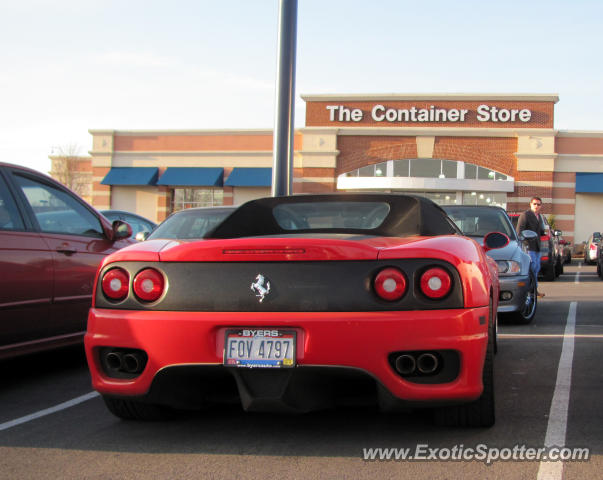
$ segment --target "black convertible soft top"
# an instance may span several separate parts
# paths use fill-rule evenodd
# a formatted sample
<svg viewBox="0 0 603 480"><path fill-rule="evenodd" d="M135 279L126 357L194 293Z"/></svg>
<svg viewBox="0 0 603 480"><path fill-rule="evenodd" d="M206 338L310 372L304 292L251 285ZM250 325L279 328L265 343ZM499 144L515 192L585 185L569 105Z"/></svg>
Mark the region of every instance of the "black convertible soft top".
<svg viewBox="0 0 603 480"><path fill-rule="evenodd" d="M400 194L360 193L336 193L338 194L299 195L276 197L268 197L250 201L242 205L214 229L206 234L204 238L219 239L275 235L333 233L402 237L418 235L425 236L460 234L459 230L449 218L444 210L431 200L420 196Z"/></svg>

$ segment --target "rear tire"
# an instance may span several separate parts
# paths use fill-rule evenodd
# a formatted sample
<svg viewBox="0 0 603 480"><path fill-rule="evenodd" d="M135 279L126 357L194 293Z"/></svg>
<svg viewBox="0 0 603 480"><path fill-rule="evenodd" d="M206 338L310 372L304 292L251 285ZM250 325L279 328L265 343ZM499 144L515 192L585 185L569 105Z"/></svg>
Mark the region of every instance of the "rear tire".
<svg viewBox="0 0 603 480"><path fill-rule="evenodd" d="M490 307L490 313L488 333L488 343L484 363L482 376L483 384L483 391L481 396L476 400L467 404L443 407L434 411L434 419L437 425L452 427L474 427L487 428L493 426L495 422L494 376L494 324L495 318L492 311L492 301Z"/></svg>
<svg viewBox="0 0 603 480"><path fill-rule="evenodd" d="M556 264L555 273L556 277L557 277L564 273L564 266L563 264L564 260L560 257L559 257Z"/></svg>
<svg viewBox="0 0 603 480"><path fill-rule="evenodd" d="M143 402L118 398L103 396L103 399L109 411L115 416L125 420L134 420L151 421L166 420L174 418L175 412L169 408L153 404L148 404Z"/></svg>
<svg viewBox="0 0 603 480"><path fill-rule="evenodd" d="M543 279L546 281L554 281L556 277L555 273L556 267L556 265L549 265L549 266L543 273Z"/></svg>

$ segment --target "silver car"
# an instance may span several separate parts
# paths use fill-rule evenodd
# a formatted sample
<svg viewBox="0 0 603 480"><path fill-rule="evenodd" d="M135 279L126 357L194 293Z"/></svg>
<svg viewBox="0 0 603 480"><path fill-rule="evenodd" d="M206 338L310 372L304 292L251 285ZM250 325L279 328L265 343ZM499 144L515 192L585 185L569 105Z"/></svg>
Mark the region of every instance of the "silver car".
<svg viewBox="0 0 603 480"><path fill-rule="evenodd" d="M444 209L465 235L473 238L482 245L484 236L488 233L493 231L505 233L510 239L509 244L501 249L490 250L486 253L497 262L498 267L500 286L500 294L498 312L503 317L509 317L520 323L528 323L532 321L535 315L537 307L536 283L530 270L530 258L525 249L523 242L523 237L519 238L505 210L499 207L485 206L458 206L443 206Z"/></svg>

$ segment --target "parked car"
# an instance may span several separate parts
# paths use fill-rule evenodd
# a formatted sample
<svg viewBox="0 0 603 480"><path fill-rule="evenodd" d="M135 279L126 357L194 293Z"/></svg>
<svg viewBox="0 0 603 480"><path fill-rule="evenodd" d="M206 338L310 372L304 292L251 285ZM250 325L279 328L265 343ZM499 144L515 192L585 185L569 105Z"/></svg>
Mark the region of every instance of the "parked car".
<svg viewBox="0 0 603 480"><path fill-rule="evenodd" d="M585 264L596 264L599 256L599 243L602 239L601 232L593 232L589 237L586 243L584 251L584 258Z"/></svg>
<svg viewBox="0 0 603 480"><path fill-rule="evenodd" d="M501 232L509 237L509 242L506 247L487 251L489 255L497 262L500 285L500 295L498 307L498 313L522 323L530 323L536 314L537 306L537 297L536 280L530 270L530 256L526 253L523 243L523 238L519 238L511 222L504 209L492 206L444 205L444 209L465 235L473 238L482 245L484 236L491 232Z"/></svg>
<svg viewBox="0 0 603 480"><path fill-rule="evenodd" d="M573 251L572 243L566 240L561 236L558 237L559 241L560 247L562 251L562 255L561 253L563 264L567 264L571 263L572 257L572 249Z"/></svg>
<svg viewBox="0 0 603 480"><path fill-rule="evenodd" d="M93 385L114 415L126 419L159 419L172 408L195 409L211 403L238 400L248 411L304 412L368 399L386 410L404 406L437 406L436 419L443 424L490 427L494 422L493 360L499 292L497 266L484 249L505 245L509 238L499 233L488 234L483 247L463 235L437 204L419 196L376 194L339 194L286 196L253 200L239 207L199 242L157 238L127 247L105 259L99 273L85 341Z"/></svg>
<svg viewBox="0 0 603 480"><path fill-rule="evenodd" d="M121 210L101 210L102 214L111 221L120 220L127 222L132 227L132 238L137 238L138 235L146 232L147 236L157 225L156 223L144 217L134 213Z"/></svg>
<svg viewBox="0 0 603 480"><path fill-rule="evenodd" d="M218 206L214 207L202 207L185 209L173 213L160 224L152 233L143 236L142 240L163 239L197 240L203 238L205 234L214 228L220 223L238 207L235 206Z"/></svg>
<svg viewBox="0 0 603 480"><path fill-rule="evenodd" d="M559 238L563 233L559 230L552 230L545 215L542 215L544 226L545 234L540 237L541 270L539 275L546 281L554 281L557 277L563 273L563 266L562 249L559 242ZM508 213L513 225L516 229L520 213Z"/></svg>
<svg viewBox="0 0 603 480"><path fill-rule="evenodd" d="M107 255L131 243L127 238L132 233L129 225L121 220L112 224L97 211L68 189L50 177L34 170L6 163L0 163L0 273L0 358L8 357L81 342L86 328L87 313L90 307L95 273L102 259Z"/></svg>
<svg viewBox="0 0 603 480"><path fill-rule="evenodd" d="M597 266L596 270L599 277L599 278L603 280L603 248L601 248L602 245L600 244L598 249Z"/></svg>

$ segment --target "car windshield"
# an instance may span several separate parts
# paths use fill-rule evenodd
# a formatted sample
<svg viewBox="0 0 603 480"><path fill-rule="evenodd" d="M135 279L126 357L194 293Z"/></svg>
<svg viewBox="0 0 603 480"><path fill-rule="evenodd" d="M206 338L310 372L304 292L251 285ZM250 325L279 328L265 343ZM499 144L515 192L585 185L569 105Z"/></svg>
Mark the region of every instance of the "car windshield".
<svg viewBox="0 0 603 480"><path fill-rule="evenodd" d="M149 236L146 240L157 239L199 239L216 226L234 210L233 208L218 208L214 209L210 208L194 209L182 210L173 214L160 224Z"/></svg>
<svg viewBox="0 0 603 480"><path fill-rule="evenodd" d="M499 208L487 207L481 207L445 206L444 209L462 231L464 235L471 236L482 237L488 233L495 231L504 233L512 239L515 239L515 232L505 212Z"/></svg>
<svg viewBox="0 0 603 480"><path fill-rule="evenodd" d="M382 202L335 202L294 203L277 205L273 211L274 217L281 228L288 230L323 229L349 228L354 229L373 229L379 227L387 216L390 210L388 203Z"/></svg>

